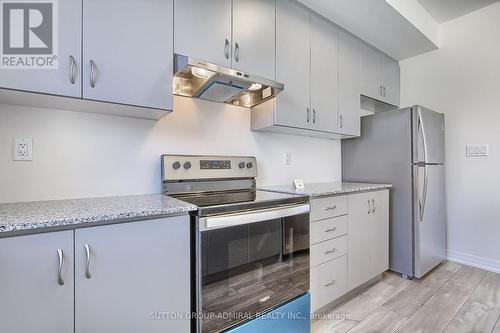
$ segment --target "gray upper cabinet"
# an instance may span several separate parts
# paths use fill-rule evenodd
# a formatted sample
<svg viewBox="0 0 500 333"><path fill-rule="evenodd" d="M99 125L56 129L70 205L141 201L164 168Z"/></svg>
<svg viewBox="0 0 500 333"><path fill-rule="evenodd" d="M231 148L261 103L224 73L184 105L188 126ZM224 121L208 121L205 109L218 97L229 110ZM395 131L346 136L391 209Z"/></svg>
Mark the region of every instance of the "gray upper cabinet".
<svg viewBox="0 0 500 333"><path fill-rule="evenodd" d="M310 14L305 10L290 1L283 0L277 2L276 21L276 79L284 84L285 90L278 95L276 99L276 108L275 121L278 125L299 128L309 128L311 123L312 115L310 108L310 86L311 82L310 71L311 58L310 41Z"/></svg>
<svg viewBox="0 0 500 333"><path fill-rule="evenodd" d="M362 94L369 97L397 106L399 106L400 100L400 90L399 85L400 80L399 63L395 60L390 58L381 52L367 45L361 46L362 62Z"/></svg>
<svg viewBox="0 0 500 333"><path fill-rule="evenodd" d="M230 67L232 58L231 55L231 0L175 0L174 9L175 13L174 26L174 49L175 53L214 63L226 67Z"/></svg>
<svg viewBox="0 0 500 333"><path fill-rule="evenodd" d="M73 259L73 231L68 231L45 234L41 234L0 239L0 332L11 333L28 333L39 332L62 333L73 332L74 320L74 290Z"/></svg>
<svg viewBox="0 0 500 333"><path fill-rule="evenodd" d="M75 230L75 331L84 333L135 332L161 333L168 332L190 332L190 321L185 319L171 320L155 317L154 313L162 312L179 313L190 313L190 240L189 221L187 216L178 217L80 229Z"/></svg>
<svg viewBox="0 0 500 333"><path fill-rule="evenodd" d="M338 113L338 64L337 60L338 50L338 30L331 23L311 14L311 63L310 67L311 75L311 122L311 128L315 130L327 132L338 133L339 128Z"/></svg>
<svg viewBox="0 0 500 333"><path fill-rule="evenodd" d="M339 90L339 132L346 135L356 136L360 136L360 103L361 81L361 50L360 48L361 42L351 35L343 31L339 33L339 45L338 58L339 78L338 82Z"/></svg>
<svg viewBox="0 0 500 333"><path fill-rule="evenodd" d="M83 0L83 97L87 99L162 109L172 109L173 43L173 0L145 0L141 1L127 0L109 0L105 1L93 0Z"/></svg>
<svg viewBox="0 0 500 333"><path fill-rule="evenodd" d="M232 37L233 44L232 63L232 68L270 79L275 79L275 11L275 0L233 0Z"/></svg>
<svg viewBox="0 0 500 333"><path fill-rule="evenodd" d="M81 37L82 15L82 0L65 0L58 2L58 69L0 69L0 87L25 91L57 95L75 97L81 97Z"/></svg>

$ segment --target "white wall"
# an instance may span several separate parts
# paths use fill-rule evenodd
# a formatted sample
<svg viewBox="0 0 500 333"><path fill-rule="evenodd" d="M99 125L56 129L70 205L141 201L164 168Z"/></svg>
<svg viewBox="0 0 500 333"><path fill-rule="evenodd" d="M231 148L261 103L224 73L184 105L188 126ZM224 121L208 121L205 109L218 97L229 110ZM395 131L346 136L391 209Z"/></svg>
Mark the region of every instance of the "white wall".
<svg viewBox="0 0 500 333"><path fill-rule="evenodd" d="M500 92L500 3L442 25L440 50L406 60L401 62L402 88L401 100L403 105L419 104L446 113L446 125L448 240L449 255L452 259L489 268L500 272ZM465 158L465 144L482 144L489 144L490 154L487 158Z"/></svg>
<svg viewBox="0 0 500 333"><path fill-rule="evenodd" d="M340 141L276 134L250 132L250 111L246 109L183 98L174 98L174 111L159 122L76 112L38 109L16 106L0 105L0 202L7 202L150 193L160 193L160 157L161 153L255 155L258 160L258 185L288 184L294 178L303 179L308 182L340 180L341 176ZM12 146L14 137L32 137L34 141L34 162L12 162ZM284 166L282 162L284 152L292 152L292 166Z"/></svg>

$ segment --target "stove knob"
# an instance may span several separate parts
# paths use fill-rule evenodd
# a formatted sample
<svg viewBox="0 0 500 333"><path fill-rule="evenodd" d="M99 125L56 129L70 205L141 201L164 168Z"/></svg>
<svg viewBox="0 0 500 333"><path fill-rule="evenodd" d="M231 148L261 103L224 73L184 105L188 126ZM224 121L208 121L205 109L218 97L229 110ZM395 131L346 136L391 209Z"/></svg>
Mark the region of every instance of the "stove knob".
<svg viewBox="0 0 500 333"><path fill-rule="evenodd" d="M178 169L182 166L181 165L179 161L177 161L172 164L173 169L177 170Z"/></svg>
<svg viewBox="0 0 500 333"><path fill-rule="evenodd" d="M250 169L251 168L253 167L253 163L251 162L247 162L246 165L246 167Z"/></svg>
<svg viewBox="0 0 500 333"><path fill-rule="evenodd" d="M245 162L240 162L239 165L240 170L241 169L245 168Z"/></svg>
<svg viewBox="0 0 500 333"><path fill-rule="evenodd" d="M191 166L192 166L190 162L188 161L189 162L185 162L183 166L186 170L191 168Z"/></svg>

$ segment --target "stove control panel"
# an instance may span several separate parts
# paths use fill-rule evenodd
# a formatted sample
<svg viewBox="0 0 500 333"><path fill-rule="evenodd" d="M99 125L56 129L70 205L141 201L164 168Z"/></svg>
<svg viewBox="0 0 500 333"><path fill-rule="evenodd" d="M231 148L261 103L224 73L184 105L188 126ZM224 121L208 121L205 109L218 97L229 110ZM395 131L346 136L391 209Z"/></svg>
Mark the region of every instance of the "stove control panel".
<svg viewBox="0 0 500 333"><path fill-rule="evenodd" d="M257 163L255 157L247 156L206 156L184 155L163 155L161 160L162 162L162 180L167 181L209 179L240 178L253 178L257 177Z"/></svg>

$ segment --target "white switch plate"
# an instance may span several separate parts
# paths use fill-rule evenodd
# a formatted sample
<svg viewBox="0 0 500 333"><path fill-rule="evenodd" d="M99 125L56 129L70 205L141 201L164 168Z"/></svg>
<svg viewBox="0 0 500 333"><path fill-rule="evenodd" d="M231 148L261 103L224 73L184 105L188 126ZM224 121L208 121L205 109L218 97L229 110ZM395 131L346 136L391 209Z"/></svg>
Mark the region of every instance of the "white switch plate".
<svg viewBox="0 0 500 333"><path fill-rule="evenodd" d="M31 161L33 160L32 156L33 152L33 139L31 138L15 138L14 140L13 153L13 160L16 161Z"/></svg>
<svg viewBox="0 0 500 333"><path fill-rule="evenodd" d="M470 145L466 145L466 156L469 157L481 157L488 156L489 152L489 147L488 145L476 144L468 144Z"/></svg>

